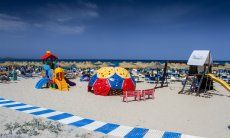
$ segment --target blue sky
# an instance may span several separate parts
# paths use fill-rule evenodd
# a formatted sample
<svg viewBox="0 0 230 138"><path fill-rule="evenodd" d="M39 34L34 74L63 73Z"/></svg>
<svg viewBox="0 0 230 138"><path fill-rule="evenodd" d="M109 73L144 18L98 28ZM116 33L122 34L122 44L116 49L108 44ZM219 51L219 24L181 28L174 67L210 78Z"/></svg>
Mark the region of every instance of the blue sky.
<svg viewBox="0 0 230 138"><path fill-rule="evenodd" d="M98 59L187 59L192 51L196 49L206 50L211 50L215 60L230 60L230 25L230 1L226 0L158 0L77 0L38 0L34 1L30 0L1 0L0 5L0 57L31 58L39 58L46 50L50 50L61 58Z"/></svg>

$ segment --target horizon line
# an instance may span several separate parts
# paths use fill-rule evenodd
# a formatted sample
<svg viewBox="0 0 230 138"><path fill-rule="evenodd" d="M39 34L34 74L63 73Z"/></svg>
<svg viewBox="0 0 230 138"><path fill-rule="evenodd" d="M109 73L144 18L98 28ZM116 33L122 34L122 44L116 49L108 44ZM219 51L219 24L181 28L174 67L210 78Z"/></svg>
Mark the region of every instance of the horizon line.
<svg viewBox="0 0 230 138"><path fill-rule="evenodd" d="M109 59L103 58L94 59L86 58L59 58L57 59L61 61L70 60L80 60L85 61L89 60L96 61L107 61L111 60L118 61L188 61L188 59L117 59L107 58ZM39 58L9 58L11 57L4 58L0 57L1 62L2 61L6 61L21 60L21 61L26 60L42 60ZM230 60L212 60L215 62L230 62Z"/></svg>

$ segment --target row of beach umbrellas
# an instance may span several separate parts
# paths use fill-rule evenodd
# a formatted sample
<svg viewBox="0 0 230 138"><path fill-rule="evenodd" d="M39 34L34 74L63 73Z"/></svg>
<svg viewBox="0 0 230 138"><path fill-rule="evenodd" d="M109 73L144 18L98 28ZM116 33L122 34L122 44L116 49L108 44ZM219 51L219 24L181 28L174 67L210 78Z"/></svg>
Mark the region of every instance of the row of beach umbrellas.
<svg viewBox="0 0 230 138"><path fill-rule="evenodd" d="M110 62L103 62L99 61L94 63L89 61L79 62L74 61L70 62L66 62L62 61L60 62L62 67L68 67L72 66L83 69L88 68L97 68L110 66L114 66L114 64ZM124 62L126 61L119 63L119 66L125 68L142 69L146 68L151 69L163 69L165 65L163 64L165 63L155 62ZM41 62L19 62L11 61L8 61L0 63L0 66L27 66L25 65L34 66L43 66L43 63ZM183 63L168 63L168 68L171 69L188 69L189 67L187 64ZM226 65L222 65L214 66L213 69L216 70L221 69L225 69L230 70L230 64L228 63L224 64Z"/></svg>

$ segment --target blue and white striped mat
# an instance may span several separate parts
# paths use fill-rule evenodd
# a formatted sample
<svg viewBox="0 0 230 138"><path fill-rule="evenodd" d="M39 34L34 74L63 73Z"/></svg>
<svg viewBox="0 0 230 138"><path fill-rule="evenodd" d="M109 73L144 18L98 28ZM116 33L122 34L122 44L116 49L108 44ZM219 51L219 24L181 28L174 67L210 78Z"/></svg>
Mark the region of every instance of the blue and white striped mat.
<svg viewBox="0 0 230 138"><path fill-rule="evenodd" d="M169 132L165 131L153 130L145 128L133 127L118 125L119 124L107 123L103 122L85 118L77 116L67 113L39 107L31 105L28 105L23 103L5 99L0 97L0 107L4 107L6 108L15 110L29 114L31 114L37 117L48 118L46 119L57 121L61 123L78 127L88 130L98 132L112 136L130 138L143 138L141 137L148 138L199 138L195 136L186 135L181 133L175 132Z"/></svg>

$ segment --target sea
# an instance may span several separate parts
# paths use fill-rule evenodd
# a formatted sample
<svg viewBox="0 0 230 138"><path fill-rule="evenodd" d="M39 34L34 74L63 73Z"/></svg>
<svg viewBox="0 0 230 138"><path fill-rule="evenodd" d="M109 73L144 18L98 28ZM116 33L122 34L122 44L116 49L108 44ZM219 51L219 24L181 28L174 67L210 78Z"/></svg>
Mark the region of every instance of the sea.
<svg viewBox="0 0 230 138"><path fill-rule="evenodd" d="M166 63L164 62L175 63L187 63L187 60L154 60L156 59L152 60L142 60L134 59L136 60L132 59L133 60L127 59L118 59L120 60L116 59L58 59L59 61L72 62L83 62L88 61L94 63L99 62L97 61L104 62L109 62L116 66L120 65L119 64L119 63L124 62L141 62L146 63L155 62ZM23 59L7 58L0 58L0 62L10 61L23 62L23 61L26 62L41 62L41 59ZM212 61L216 64L223 65L227 63L229 63L230 65L230 61L218 60L216 60Z"/></svg>

